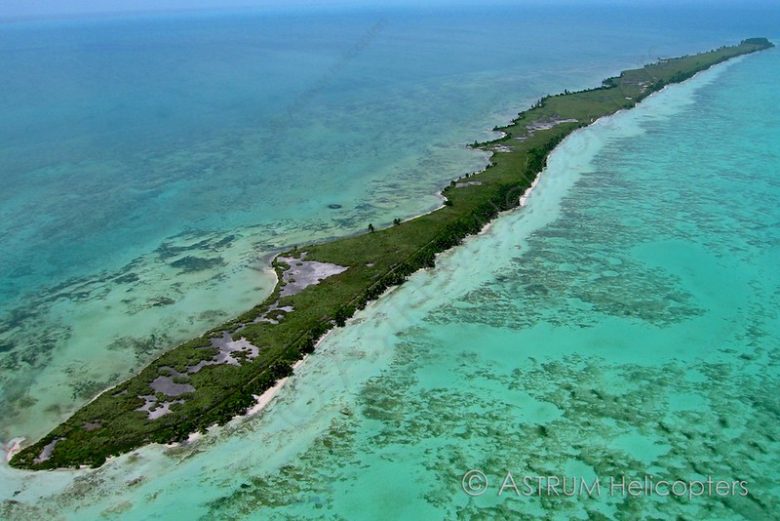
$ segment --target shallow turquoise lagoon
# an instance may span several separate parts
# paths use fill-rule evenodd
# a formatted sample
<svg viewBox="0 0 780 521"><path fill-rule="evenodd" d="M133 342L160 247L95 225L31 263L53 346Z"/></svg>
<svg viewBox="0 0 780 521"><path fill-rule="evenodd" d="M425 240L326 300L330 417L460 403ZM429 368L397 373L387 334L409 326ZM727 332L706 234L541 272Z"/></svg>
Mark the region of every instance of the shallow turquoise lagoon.
<svg viewBox="0 0 780 521"><path fill-rule="evenodd" d="M774 50L727 63L649 98L637 108L600 121L568 138L555 152L526 206L497 220L480 235L439 258L437 268L420 273L326 337L262 413L241 419L182 446L146 448L108 463L97 471L23 473L2 469L8 517L159 519L174 513L188 519L648 519L774 519L780 508L780 402L780 301L780 181L780 128L775 97L780 74L780 52ZM609 494L609 479L632 479L745 481L750 495L679 497ZM567 476L603 482L600 496L589 497L497 495L507 470L520 482L523 476ZM483 471L489 482L485 494L471 497L462 490L462 478L471 468Z"/></svg>

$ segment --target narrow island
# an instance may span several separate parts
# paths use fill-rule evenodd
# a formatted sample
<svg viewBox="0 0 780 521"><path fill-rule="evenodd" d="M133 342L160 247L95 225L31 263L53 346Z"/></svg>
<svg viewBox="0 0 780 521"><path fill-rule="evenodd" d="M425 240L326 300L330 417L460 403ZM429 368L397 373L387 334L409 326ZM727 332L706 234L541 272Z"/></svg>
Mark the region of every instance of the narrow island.
<svg viewBox="0 0 780 521"><path fill-rule="evenodd" d="M405 221L397 220L382 229L369 224L366 233L329 242L296 247L277 256L272 263L279 280L272 294L262 303L234 319L168 351L131 378L101 394L37 442L16 453L9 463L16 468L39 469L102 465L108 457L120 455L150 443L169 443L185 440L192 433L223 423L253 407L257 397L291 372L293 364L315 349L316 342L330 329L343 326L354 313L419 269L435 266L435 255L458 244L467 236L478 232L501 212L521 206L523 195L544 167L549 153L570 133L600 118L631 107L668 84L681 82L714 65L734 57L774 47L767 38L749 38L736 45L688 56L661 60L605 80L600 87L544 97L505 126L495 128L503 137L470 146L493 153L490 164L482 171L454 180L442 192L446 202L439 210Z"/></svg>

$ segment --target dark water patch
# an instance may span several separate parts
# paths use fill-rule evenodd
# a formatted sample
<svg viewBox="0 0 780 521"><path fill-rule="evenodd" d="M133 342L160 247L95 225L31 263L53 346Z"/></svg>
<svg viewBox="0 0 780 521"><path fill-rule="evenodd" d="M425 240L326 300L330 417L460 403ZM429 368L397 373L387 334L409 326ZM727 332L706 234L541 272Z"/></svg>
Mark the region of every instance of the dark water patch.
<svg viewBox="0 0 780 521"><path fill-rule="evenodd" d="M34 323L24 330L25 345L35 345L37 349L14 349L0 353L0 374L0 378L6 387L11 385L9 382L18 378L17 371L42 366L51 361L53 351L57 348L59 342L67 341L71 334L70 328L45 327ZM13 343L18 344L17 342L11 341Z"/></svg>
<svg viewBox="0 0 780 521"><path fill-rule="evenodd" d="M86 400L92 398L120 379L121 375L118 373L114 373L105 379L101 380L91 379L79 379L78 374L81 370L69 368L65 371L71 378L72 399L77 400Z"/></svg>
<svg viewBox="0 0 780 521"><path fill-rule="evenodd" d="M40 318L40 312L32 306L26 306L24 307L16 308L5 314L5 317L0 322L3 331L9 331L7 330L18 328L26 322L36 320Z"/></svg>
<svg viewBox="0 0 780 521"><path fill-rule="evenodd" d="M113 279L115 283L122 284L128 284L139 281L140 277L134 272L131 272L120 276Z"/></svg>
<svg viewBox="0 0 780 521"><path fill-rule="evenodd" d="M106 348L113 351L122 350L129 350L134 352L136 358L140 361L148 360L153 355L157 353L165 347L170 345L172 341L167 332L161 331L152 334L146 337L137 337L125 336L118 338Z"/></svg>
<svg viewBox="0 0 780 521"><path fill-rule="evenodd" d="M226 320L230 316L227 312L220 310L214 309L212 310L207 310L202 312L197 315L197 319L205 323L215 323Z"/></svg>
<svg viewBox="0 0 780 521"><path fill-rule="evenodd" d="M181 239L192 238L194 234L191 232L182 232L184 233L172 237L158 246L155 252L163 260L180 255L185 252L197 250L203 250L207 248L209 244L209 239L202 239L193 244L187 245L179 245L174 242L175 239Z"/></svg>
<svg viewBox="0 0 780 521"><path fill-rule="evenodd" d="M219 240L215 242L211 245L211 250L215 250L229 246L235 241L236 237L234 234L230 234Z"/></svg>
<svg viewBox="0 0 780 521"><path fill-rule="evenodd" d="M168 297L158 297L149 301L152 307L158 307L167 306L175 304L175 300Z"/></svg>
<svg viewBox="0 0 780 521"><path fill-rule="evenodd" d="M186 256L169 264L170 266L181 270L180 273L190 273L202 271L224 266L226 263L222 257L212 258L207 258L192 256Z"/></svg>
<svg viewBox="0 0 780 521"><path fill-rule="evenodd" d="M12 408L25 409L33 406L40 401L36 398L26 394L27 389L18 389L16 393L12 391L7 393L6 398L11 406Z"/></svg>
<svg viewBox="0 0 780 521"><path fill-rule="evenodd" d="M186 232L170 238L160 245L155 251L159 257L164 260L192 251L215 252L231 246L237 237L234 233L215 239L216 234L198 234L191 232ZM207 238L203 238L192 244L177 244L175 240L185 240L205 236Z"/></svg>

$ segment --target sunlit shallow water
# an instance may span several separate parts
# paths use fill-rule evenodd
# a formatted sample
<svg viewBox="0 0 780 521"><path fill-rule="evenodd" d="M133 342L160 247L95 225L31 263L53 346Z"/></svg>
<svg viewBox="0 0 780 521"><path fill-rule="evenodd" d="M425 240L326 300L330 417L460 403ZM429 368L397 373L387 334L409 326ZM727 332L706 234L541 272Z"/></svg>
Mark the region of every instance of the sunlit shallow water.
<svg viewBox="0 0 780 521"><path fill-rule="evenodd" d="M563 519L612 518L773 519L780 505L777 387L780 363L778 184L780 128L773 99L780 69L780 54L775 50L728 63L650 98L638 108L601 121L571 136L556 151L526 207L501 218L481 235L439 258L437 269L420 273L326 338L261 416L236 421L185 447L144 449L111 462L98 471L32 473L2 472L17 504L4 503L8 515L80 518L154 519L175 513L188 519L389 519L490 518L517 515ZM655 495L540 498L496 494L506 470L516 475L563 475L605 479L651 475L661 479L746 481L751 495L672 499ZM487 493L471 498L461 489L461 478L468 469L481 469L490 480Z"/></svg>

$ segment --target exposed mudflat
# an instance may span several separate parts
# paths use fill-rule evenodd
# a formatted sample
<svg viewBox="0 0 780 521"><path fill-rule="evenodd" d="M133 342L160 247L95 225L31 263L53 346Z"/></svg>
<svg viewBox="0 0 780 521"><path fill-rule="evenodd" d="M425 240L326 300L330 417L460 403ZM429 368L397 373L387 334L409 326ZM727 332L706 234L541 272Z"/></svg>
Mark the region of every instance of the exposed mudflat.
<svg viewBox="0 0 780 521"><path fill-rule="evenodd" d="M317 284L326 278L339 274L347 270L347 267L334 264L315 261L305 261L306 251L299 258L287 257L278 257L278 260L290 266L283 274L283 280L285 284L280 293L281 297L293 295L298 293L307 287Z"/></svg>

